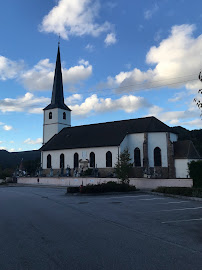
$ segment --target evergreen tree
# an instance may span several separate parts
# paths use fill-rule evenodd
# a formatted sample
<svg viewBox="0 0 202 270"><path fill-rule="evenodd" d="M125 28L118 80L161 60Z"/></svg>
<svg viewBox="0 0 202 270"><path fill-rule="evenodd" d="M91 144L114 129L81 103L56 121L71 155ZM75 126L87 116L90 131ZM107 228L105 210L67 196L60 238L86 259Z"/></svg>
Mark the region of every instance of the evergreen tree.
<svg viewBox="0 0 202 270"><path fill-rule="evenodd" d="M129 171L132 166L132 163L129 162L131 161L130 154L127 148L119 155L117 162L115 165L115 170L117 177L121 180L122 184L129 184Z"/></svg>

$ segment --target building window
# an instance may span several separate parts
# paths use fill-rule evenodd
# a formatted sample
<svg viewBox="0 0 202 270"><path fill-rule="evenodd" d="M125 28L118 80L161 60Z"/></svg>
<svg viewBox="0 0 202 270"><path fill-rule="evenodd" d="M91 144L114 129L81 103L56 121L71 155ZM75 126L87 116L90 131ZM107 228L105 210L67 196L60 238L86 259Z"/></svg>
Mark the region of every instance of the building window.
<svg viewBox="0 0 202 270"><path fill-rule="evenodd" d="M47 157L47 168L51 168L52 164L51 163L51 156L50 153Z"/></svg>
<svg viewBox="0 0 202 270"><path fill-rule="evenodd" d="M140 153L140 149L139 148L135 148L134 153L134 163L135 167L141 167L141 162Z"/></svg>
<svg viewBox="0 0 202 270"><path fill-rule="evenodd" d="M157 146L154 150L154 166L162 166L161 155L161 149L158 147Z"/></svg>
<svg viewBox="0 0 202 270"><path fill-rule="evenodd" d="M63 112L63 119L66 120L66 114L67 113Z"/></svg>
<svg viewBox="0 0 202 270"><path fill-rule="evenodd" d="M74 168L78 168L79 166L79 157L78 153L75 153L74 156Z"/></svg>
<svg viewBox="0 0 202 270"><path fill-rule="evenodd" d="M49 115L49 119L52 119L52 112L50 112Z"/></svg>
<svg viewBox="0 0 202 270"><path fill-rule="evenodd" d="M64 154L61 154L60 157L60 168L64 168Z"/></svg>
<svg viewBox="0 0 202 270"><path fill-rule="evenodd" d="M90 154L90 167L93 167L94 169L95 165L95 154L96 153L92 152Z"/></svg>
<svg viewBox="0 0 202 270"><path fill-rule="evenodd" d="M112 167L112 154L109 150L106 154L106 167Z"/></svg>

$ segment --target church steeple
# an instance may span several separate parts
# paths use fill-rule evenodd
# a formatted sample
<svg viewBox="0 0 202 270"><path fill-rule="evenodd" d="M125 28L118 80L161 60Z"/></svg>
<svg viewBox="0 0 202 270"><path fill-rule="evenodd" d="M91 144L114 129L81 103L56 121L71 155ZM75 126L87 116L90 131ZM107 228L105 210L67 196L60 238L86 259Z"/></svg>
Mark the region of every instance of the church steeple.
<svg viewBox="0 0 202 270"><path fill-rule="evenodd" d="M60 51L60 47L58 43L58 49L56 62L54 78L53 85L52 93L51 102L44 110L44 115L43 136L43 144L44 144L51 139L54 135L59 133L63 128L71 127L71 110L65 105L64 100L63 88L62 73L61 64Z"/></svg>
<svg viewBox="0 0 202 270"><path fill-rule="evenodd" d="M66 110L71 111L65 104L64 101L63 86L62 73L61 64L60 51L60 47L58 42L58 49L56 62L54 78L52 93L51 104L48 105L44 110L52 109L54 108L58 108Z"/></svg>

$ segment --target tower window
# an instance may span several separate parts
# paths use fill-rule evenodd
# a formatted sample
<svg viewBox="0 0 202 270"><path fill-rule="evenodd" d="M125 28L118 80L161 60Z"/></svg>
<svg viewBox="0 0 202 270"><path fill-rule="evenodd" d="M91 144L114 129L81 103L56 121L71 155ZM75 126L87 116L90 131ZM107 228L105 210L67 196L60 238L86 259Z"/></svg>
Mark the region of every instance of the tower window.
<svg viewBox="0 0 202 270"><path fill-rule="evenodd" d="M63 119L67 120L66 119L66 114L67 113L63 112Z"/></svg>
<svg viewBox="0 0 202 270"><path fill-rule="evenodd" d="M49 115L49 119L52 119L52 112L50 112Z"/></svg>
<svg viewBox="0 0 202 270"><path fill-rule="evenodd" d="M51 168L51 156L50 153L47 157L47 168Z"/></svg>
<svg viewBox="0 0 202 270"><path fill-rule="evenodd" d="M157 146L154 150L154 166L162 166L161 155L161 149L158 147Z"/></svg>
<svg viewBox="0 0 202 270"><path fill-rule="evenodd" d="M141 167L140 151L140 149L139 148L135 148L134 153L134 161L135 167Z"/></svg>
<svg viewBox="0 0 202 270"><path fill-rule="evenodd" d="M112 167L112 154L109 150L106 154L106 167Z"/></svg>
<svg viewBox="0 0 202 270"><path fill-rule="evenodd" d="M96 153L92 152L90 154L90 167L93 167L94 169L95 165L95 154Z"/></svg>

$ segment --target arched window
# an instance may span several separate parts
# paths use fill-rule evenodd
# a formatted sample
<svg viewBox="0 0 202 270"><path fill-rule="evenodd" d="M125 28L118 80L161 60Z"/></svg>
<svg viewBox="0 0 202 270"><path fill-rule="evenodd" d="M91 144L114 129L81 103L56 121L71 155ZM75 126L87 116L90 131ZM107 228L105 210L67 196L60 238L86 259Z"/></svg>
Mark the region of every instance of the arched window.
<svg viewBox="0 0 202 270"><path fill-rule="evenodd" d="M158 147L157 146L154 150L154 166L162 166L161 155L161 149Z"/></svg>
<svg viewBox="0 0 202 270"><path fill-rule="evenodd" d="M95 154L96 153L92 152L90 154L90 167L95 167Z"/></svg>
<svg viewBox="0 0 202 270"><path fill-rule="evenodd" d="M135 148L134 153L134 163L135 167L141 167L141 161L140 154L140 150L137 146L137 148Z"/></svg>
<svg viewBox="0 0 202 270"><path fill-rule="evenodd" d="M66 119L66 114L67 113L63 112L63 119L67 120Z"/></svg>
<svg viewBox="0 0 202 270"><path fill-rule="evenodd" d="M75 153L74 156L74 168L78 168L79 166L79 157L78 153Z"/></svg>
<svg viewBox="0 0 202 270"><path fill-rule="evenodd" d="M52 119L52 112L49 112L49 119Z"/></svg>
<svg viewBox="0 0 202 270"><path fill-rule="evenodd" d="M51 168L52 164L51 166L51 156L50 153L47 157L47 168Z"/></svg>
<svg viewBox="0 0 202 270"><path fill-rule="evenodd" d="M106 167L112 167L112 154L109 150L106 154Z"/></svg>
<svg viewBox="0 0 202 270"><path fill-rule="evenodd" d="M64 154L61 154L60 157L60 168L64 168Z"/></svg>

